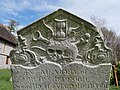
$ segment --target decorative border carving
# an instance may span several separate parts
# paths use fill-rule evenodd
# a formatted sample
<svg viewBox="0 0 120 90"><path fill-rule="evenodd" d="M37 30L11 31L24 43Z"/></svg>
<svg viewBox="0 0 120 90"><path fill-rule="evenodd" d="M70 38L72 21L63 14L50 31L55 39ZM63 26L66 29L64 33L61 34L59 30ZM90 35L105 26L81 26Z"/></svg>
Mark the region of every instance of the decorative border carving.
<svg viewBox="0 0 120 90"><path fill-rule="evenodd" d="M30 51L27 47L26 39L24 38L20 35L18 37L18 48L14 50L12 50L10 54L11 58L13 64L21 64L25 66L36 66L40 64L40 63L44 63L45 61L49 61L57 63L63 66L77 60L78 61L83 62L87 64L90 63L93 65L95 65L103 63L108 63L111 61L111 57L112 53L111 49L106 46L102 39L100 35L95 36L93 41L92 39L91 41L92 36L89 32L85 32L86 30L84 23L81 23L81 26L74 27L70 27L67 19L61 19L63 20L55 19L54 22L54 27L50 26L43 20L43 24L45 28L46 26L46 30L49 34L49 36L44 37L42 33L38 30L37 29L32 38L32 40L35 42L42 42L46 44L46 47L38 46L39 45L35 46L36 45L31 46ZM88 44L94 44L89 46L88 49L85 54L81 55L80 56L79 50L80 52L80 45L82 45L84 46ZM39 52L40 51L42 51L44 54L42 57ZM84 34L81 35L81 31L82 33L84 30ZM36 53L35 50L38 50Z"/></svg>

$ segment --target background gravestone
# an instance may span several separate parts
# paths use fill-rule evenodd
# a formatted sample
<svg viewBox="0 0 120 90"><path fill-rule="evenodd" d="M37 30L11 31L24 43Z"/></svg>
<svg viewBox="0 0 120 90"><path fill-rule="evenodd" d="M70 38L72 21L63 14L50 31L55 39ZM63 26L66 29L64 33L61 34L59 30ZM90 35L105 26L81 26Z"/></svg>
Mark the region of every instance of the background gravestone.
<svg viewBox="0 0 120 90"><path fill-rule="evenodd" d="M18 47L14 50L11 51L10 55L12 62L11 68L12 72L14 90L109 90L109 81L111 66L110 61L111 63L111 58L112 54L111 49L106 46L103 38L100 33L93 25L86 21L61 9L58 10L49 15L41 19L18 31Z"/></svg>

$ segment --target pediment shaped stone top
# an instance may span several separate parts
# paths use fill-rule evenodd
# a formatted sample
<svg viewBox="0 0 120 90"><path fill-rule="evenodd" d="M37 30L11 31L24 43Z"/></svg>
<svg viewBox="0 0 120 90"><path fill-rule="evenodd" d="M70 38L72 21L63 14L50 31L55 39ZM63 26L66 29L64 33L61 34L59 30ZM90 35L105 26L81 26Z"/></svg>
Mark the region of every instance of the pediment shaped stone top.
<svg viewBox="0 0 120 90"><path fill-rule="evenodd" d="M30 31L29 30L28 28L34 28L38 26L35 24L40 24L38 23L44 21L42 20L50 21L51 19L55 19L57 17L62 18L62 17L71 19L72 20L79 23L80 22L84 22L85 26L89 28L95 29L95 26L89 22L84 19L81 18L76 15L73 14L63 9L59 9L55 11L48 15L44 16L44 17L37 20L29 24L18 31L17 30L17 34L23 34Z"/></svg>
<svg viewBox="0 0 120 90"><path fill-rule="evenodd" d="M18 47L14 50L12 50L10 54L11 58L13 64L20 64L26 66L37 66L48 61L56 63L62 66L63 67L75 61L77 61L87 65L98 65L104 63L110 63L111 61L112 53L111 49L107 47L102 37L96 28L86 21L82 20L83 19L78 19L78 17L72 15L67 12L60 9L51 15L46 16L48 17L43 18L35 23L34 23L29 26L25 27L25 28L18 32L19 33L18 38ZM30 32L22 31L26 28L28 28L26 30ZM32 27L35 26L37 27ZM71 18L72 16L72 20Z"/></svg>

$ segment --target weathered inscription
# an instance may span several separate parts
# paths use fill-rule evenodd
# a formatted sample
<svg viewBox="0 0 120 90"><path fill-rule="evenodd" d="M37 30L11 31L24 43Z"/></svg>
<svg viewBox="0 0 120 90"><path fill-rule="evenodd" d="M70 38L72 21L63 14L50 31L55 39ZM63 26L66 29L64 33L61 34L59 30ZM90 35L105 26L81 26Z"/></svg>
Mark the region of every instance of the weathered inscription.
<svg viewBox="0 0 120 90"><path fill-rule="evenodd" d="M94 66L88 68L88 67L82 65L82 64L74 62L74 63L68 65L63 68L62 68L56 64L52 64L48 63L42 64L37 67L31 68L32 69L22 66L18 66L12 65L13 79L14 86L15 90L87 90L107 90L109 82L106 81L109 81L109 72L108 74L105 72L103 71L107 71L110 72L110 69L111 65L104 66L102 65L98 67L92 67ZM97 73L98 71L100 72L99 74Z"/></svg>
<svg viewBox="0 0 120 90"><path fill-rule="evenodd" d="M16 48L10 52L10 58L13 65L11 65L12 74L14 90L109 90L109 81L111 66L110 62L112 61L112 49L108 48L105 42L102 34L98 28L84 20L69 13L61 9L59 9L59 10L29 25L18 31L18 36L17 38L18 44Z"/></svg>

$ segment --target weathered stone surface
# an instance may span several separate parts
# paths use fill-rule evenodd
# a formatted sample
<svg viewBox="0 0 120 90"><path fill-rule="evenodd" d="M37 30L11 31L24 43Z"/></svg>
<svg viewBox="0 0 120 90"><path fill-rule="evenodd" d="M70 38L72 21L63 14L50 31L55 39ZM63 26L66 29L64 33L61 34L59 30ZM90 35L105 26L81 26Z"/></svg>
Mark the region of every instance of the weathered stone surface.
<svg viewBox="0 0 120 90"><path fill-rule="evenodd" d="M59 64L50 62L47 62L36 67L29 67L29 68L24 66L18 65L12 65L12 70L13 80L14 90L109 90L109 79L110 73L109 75L111 68L111 64L103 64L95 66L90 66L84 65L80 62L79 61L75 61L62 68Z"/></svg>
<svg viewBox="0 0 120 90"><path fill-rule="evenodd" d="M111 49L107 47L104 41L104 39L101 35L97 28L88 22L73 15L61 9L41 19L26 27L19 31L18 32L18 47L14 50L11 51L10 56L13 65L11 65L13 80L13 82L14 90L108 90L109 88L109 79L111 67L110 61L111 62L112 53Z"/></svg>
<svg viewBox="0 0 120 90"><path fill-rule="evenodd" d="M54 19L54 21L50 23L54 24L50 26L43 20L42 24L43 24L46 29L44 29L45 31L45 33L43 31L35 30L37 31L33 33L32 40L28 43L31 43L30 50L27 43L28 37L27 39L20 35L18 37L19 45L17 49L10 52L11 59L13 64L20 64L20 63L25 66L35 66L39 64L40 63L42 63L47 60L48 61L50 61L58 63L63 66L73 61L78 60L84 63L88 64L97 65L103 63L110 63L112 54L111 49L106 46L103 39L102 38L97 30L95 31L89 31L85 28L84 24L73 27L69 26L68 20L66 19ZM92 33L93 34L92 32L96 33L93 37ZM47 33L46 35L43 34Z"/></svg>

